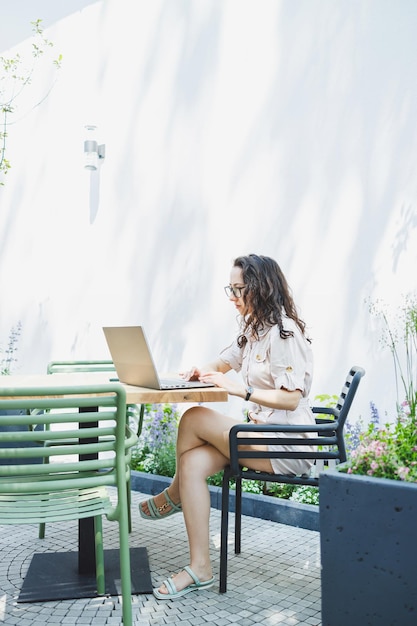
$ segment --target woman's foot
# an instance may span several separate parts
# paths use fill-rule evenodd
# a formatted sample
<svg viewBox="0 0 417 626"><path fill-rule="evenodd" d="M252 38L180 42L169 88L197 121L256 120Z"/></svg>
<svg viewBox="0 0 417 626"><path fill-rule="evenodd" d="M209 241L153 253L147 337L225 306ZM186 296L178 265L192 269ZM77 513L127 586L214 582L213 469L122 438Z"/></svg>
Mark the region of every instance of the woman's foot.
<svg viewBox="0 0 417 626"><path fill-rule="evenodd" d="M153 594L159 599L174 599L182 596L192 591L207 589L213 586L214 582L214 579L210 572L203 573L199 576L188 566L181 571L173 576L162 584L158 589L154 589Z"/></svg>
<svg viewBox="0 0 417 626"><path fill-rule="evenodd" d="M168 492L168 488L153 498L144 501L139 504L139 512L142 518L152 520L162 519L183 510L180 502L174 502L171 498Z"/></svg>

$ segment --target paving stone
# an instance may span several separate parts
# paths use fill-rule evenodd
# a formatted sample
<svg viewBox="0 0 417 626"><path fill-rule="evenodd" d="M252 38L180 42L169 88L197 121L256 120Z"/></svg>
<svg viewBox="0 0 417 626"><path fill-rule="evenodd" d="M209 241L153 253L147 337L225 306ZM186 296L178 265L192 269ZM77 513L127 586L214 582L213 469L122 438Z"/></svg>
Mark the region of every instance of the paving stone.
<svg viewBox="0 0 417 626"><path fill-rule="evenodd" d="M226 594L218 593L220 511L212 509L210 528L212 557L217 585L208 591L190 593L175 601L160 602L151 594L132 596L133 624L140 626L156 626L170 624L185 626L201 626L213 624L217 626L250 626L257 624L268 626L321 626L319 533L255 518L243 516L242 529L242 554L234 555L232 542L229 547L228 590ZM3 526L0 541L1 558L0 571L0 621L8 626L54 626L59 624L63 626L120 626L122 613L119 597L92 598L43 603L16 603L20 589L34 552L57 552L77 549L77 529L73 522L48 525L46 538L39 541L37 526ZM147 546L153 587L187 564L188 548L183 518L179 515L156 522L147 522L134 514L130 541L131 547ZM105 548L117 547L117 524L104 521ZM148 496L132 492L132 510L136 512L138 503ZM230 514L230 528L232 532L234 516Z"/></svg>

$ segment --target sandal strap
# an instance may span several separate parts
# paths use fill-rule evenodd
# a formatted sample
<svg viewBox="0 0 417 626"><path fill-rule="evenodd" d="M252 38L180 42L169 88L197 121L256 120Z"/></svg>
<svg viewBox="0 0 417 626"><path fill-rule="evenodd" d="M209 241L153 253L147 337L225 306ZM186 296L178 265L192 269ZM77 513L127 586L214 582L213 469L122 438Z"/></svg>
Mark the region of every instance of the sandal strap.
<svg viewBox="0 0 417 626"><path fill-rule="evenodd" d="M157 507L156 506L157 511L161 514L163 514L169 506L170 506L168 502L165 502L165 503Z"/></svg>
<svg viewBox="0 0 417 626"><path fill-rule="evenodd" d="M156 506L154 498L147 499L147 505L150 513L149 517L153 519L162 519L168 516L174 512L178 512L182 511L181 503L175 504L171 499L166 488L162 493L164 495L165 501L162 505ZM166 511L168 508L172 508L168 512Z"/></svg>
<svg viewBox="0 0 417 626"><path fill-rule="evenodd" d="M192 570L189 566L186 566L182 569L187 572L197 586L199 586L201 585L201 581L199 579Z"/></svg>
<svg viewBox="0 0 417 626"><path fill-rule="evenodd" d="M170 595L178 593L178 591L175 586L173 582L172 578L164 581L163 582L167 590Z"/></svg>
<svg viewBox="0 0 417 626"><path fill-rule="evenodd" d="M160 507L159 506L159 510L165 510L169 505L173 510L178 511L182 510L182 506L181 503L175 504L170 497L168 492L168 488L166 488L163 492L164 498L165 496L166 503Z"/></svg>
<svg viewBox="0 0 417 626"><path fill-rule="evenodd" d="M155 503L153 498L150 498L147 502L148 508L150 513L150 517L160 518L162 517L159 510L160 507L156 507Z"/></svg>

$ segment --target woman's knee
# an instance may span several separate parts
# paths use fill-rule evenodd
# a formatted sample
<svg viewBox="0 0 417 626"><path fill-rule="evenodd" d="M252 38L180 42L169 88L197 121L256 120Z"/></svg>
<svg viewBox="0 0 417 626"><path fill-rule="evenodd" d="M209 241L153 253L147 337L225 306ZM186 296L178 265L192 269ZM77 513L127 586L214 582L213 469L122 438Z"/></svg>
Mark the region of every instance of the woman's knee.
<svg viewBox="0 0 417 626"><path fill-rule="evenodd" d="M199 406L194 406L187 409L182 415L179 424L179 429L189 428L197 423L195 420L199 419L201 420L204 416L209 415L212 410L208 408Z"/></svg>
<svg viewBox="0 0 417 626"><path fill-rule="evenodd" d="M181 421L187 421L187 420L195 418L198 412L201 407L197 406L192 406L194 407L187 408L184 412L181 417Z"/></svg>
<svg viewBox="0 0 417 626"><path fill-rule="evenodd" d="M227 459L215 448L208 444L203 445L189 450L182 454L178 461L179 463L180 475L184 477L196 478L197 477L204 479L224 468L227 463Z"/></svg>

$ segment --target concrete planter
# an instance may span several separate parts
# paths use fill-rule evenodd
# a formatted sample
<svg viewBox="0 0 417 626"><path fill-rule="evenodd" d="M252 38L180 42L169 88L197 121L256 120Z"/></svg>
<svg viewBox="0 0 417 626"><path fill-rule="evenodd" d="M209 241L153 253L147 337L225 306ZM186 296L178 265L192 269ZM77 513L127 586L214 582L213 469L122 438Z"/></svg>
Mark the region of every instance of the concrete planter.
<svg viewBox="0 0 417 626"><path fill-rule="evenodd" d="M416 582L417 554L417 484L341 473L336 471L328 471L320 477L320 523L322 578L322 626L414 626L417 622L417 586Z"/></svg>
<svg viewBox="0 0 417 626"><path fill-rule="evenodd" d="M244 493L242 497L242 514L311 530L319 531L319 506L298 503L263 495ZM131 480L131 488L139 492L155 495L167 487L171 482L171 478L134 471L132 471ZM221 488L210 486L211 507L221 510ZM234 511L234 504L235 496L233 491L230 495L230 511Z"/></svg>

